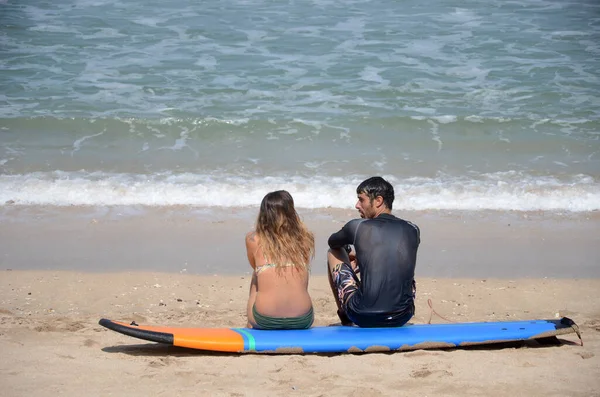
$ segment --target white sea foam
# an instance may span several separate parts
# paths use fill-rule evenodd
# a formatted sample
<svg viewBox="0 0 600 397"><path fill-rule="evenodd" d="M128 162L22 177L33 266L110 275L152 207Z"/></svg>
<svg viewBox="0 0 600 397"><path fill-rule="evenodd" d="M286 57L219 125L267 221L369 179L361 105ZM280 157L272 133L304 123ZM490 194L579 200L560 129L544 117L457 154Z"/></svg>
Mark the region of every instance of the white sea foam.
<svg viewBox="0 0 600 397"><path fill-rule="evenodd" d="M82 146L82 143L86 140L91 139L95 137L100 136L104 134L104 132L101 132L96 134L85 136L73 142L73 149L71 152L71 157L76 152L80 150Z"/></svg>
<svg viewBox="0 0 600 397"><path fill-rule="evenodd" d="M208 55L203 55L196 60L194 64L197 66L203 67L207 70L213 71L215 70L217 65L218 65L218 62L214 56Z"/></svg>
<svg viewBox="0 0 600 397"><path fill-rule="evenodd" d="M143 25L152 27L156 27L158 23L164 22L166 20L165 19L153 17L138 17L133 19L133 22Z"/></svg>
<svg viewBox="0 0 600 397"><path fill-rule="evenodd" d="M357 17L353 17L346 20L342 22L339 22L330 30L348 31L354 36L358 37L362 37L365 24L365 19Z"/></svg>
<svg viewBox="0 0 600 397"><path fill-rule="evenodd" d="M442 115L444 116L439 116L433 117L431 118L441 124L447 124L452 123L457 121L457 116L451 115Z"/></svg>
<svg viewBox="0 0 600 397"><path fill-rule="evenodd" d="M453 12L434 16L433 18L436 20L441 21L455 23L462 23L462 24L474 21L481 19L476 13L470 10L462 8L455 8Z"/></svg>
<svg viewBox="0 0 600 397"><path fill-rule="evenodd" d="M370 82L378 83L383 86L389 86L390 81L383 78L379 73L386 70L381 68L375 68L368 65L360 74L361 79Z"/></svg>
<svg viewBox="0 0 600 397"><path fill-rule="evenodd" d="M95 32L91 34L81 35L81 38L86 40L91 39L105 39L122 37L126 36L126 35L113 28L101 28Z"/></svg>
<svg viewBox="0 0 600 397"><path fill-rule="evenodd" d="M57 171L50 173L34 173L18 175L0 175L0 205L11 200L16 205L90 206L119 205L164 206L185 205L204 207L235 207L256 206L267 192L284 188L292 194L299 209L338 208L352 209L355 203L355 187L363 178L358 176L346 178L332 177L262 177L201 175L188 173L176 174L167 173L150 175L132 174L87 173L81 172L71 173ZM600 210L600 184L591 176L580 175L564 181L551 177L533 177L512 172L481 175L479 179L454 178L446 177L397 179L393 177L386 177L395 185L396 197L394 208L408 210L503 210L526 211L548 210L553 211L591 211ZM311 164L316 167L321 164Z"/></svg>
<svg viewBox="0 0 600 397"><path fill-rule="evenodd" d="M435 114L436 110L432 108L419 108L407 106L404 106L403 109L408 111L412 111L425 114L431 114L431 115ZM424 116L411 116L412 119L417 120L425 120L428 118Z"/></svg>

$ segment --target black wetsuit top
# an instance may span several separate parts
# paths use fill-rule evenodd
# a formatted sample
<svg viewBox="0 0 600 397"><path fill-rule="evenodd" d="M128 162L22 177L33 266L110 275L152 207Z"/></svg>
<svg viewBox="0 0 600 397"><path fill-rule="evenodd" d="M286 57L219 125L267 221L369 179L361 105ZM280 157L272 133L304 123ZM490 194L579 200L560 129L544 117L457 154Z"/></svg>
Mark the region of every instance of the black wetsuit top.
<svg viewBox="0 0 600 397"><path fill-rule="evenodd" d="M351 243L355 249L360 272L359 290L352 295L347 304L348 315L357 325L374 327L403 325L414 313L413 286L417 252L420 241L420 230L416 225L389 214L384 213L372 219L355 219L350 221L338 232L331 235L328 241L330 248L339 248Z"/></svg>

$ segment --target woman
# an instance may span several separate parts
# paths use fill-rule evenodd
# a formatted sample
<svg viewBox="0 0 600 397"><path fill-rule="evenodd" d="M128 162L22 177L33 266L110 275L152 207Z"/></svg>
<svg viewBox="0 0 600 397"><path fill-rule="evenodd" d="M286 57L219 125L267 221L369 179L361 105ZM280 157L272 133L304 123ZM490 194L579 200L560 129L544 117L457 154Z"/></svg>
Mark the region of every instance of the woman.
<svg viewBox="0 0 600 397"><path fill-rule="evenodd" d="M255 231L246 234L246 245L248 261L254 270L251 284L247 311L249 328L272 329L309 329L314 319L311 299L308 293L309 265L314 255L314 236L304 225L295 210L292 196L287 191L281 190L269 193L263 198L257 219Z"/></svg>

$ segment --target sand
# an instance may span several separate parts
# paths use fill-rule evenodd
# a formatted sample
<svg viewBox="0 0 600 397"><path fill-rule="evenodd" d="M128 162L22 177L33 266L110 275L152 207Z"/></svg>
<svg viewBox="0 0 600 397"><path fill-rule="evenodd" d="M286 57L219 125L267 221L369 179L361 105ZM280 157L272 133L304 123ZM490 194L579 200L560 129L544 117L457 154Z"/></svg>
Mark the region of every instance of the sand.
<svg viewBox="0 0 600 397"><path fill-rule="evenodd" d="M412 323L428 323L431 312L426 302L431 299L434 308L444 319L433 315L432 322L490 321L571 317L581 328L584 346L574 334L559 337L559 346L543 346L533 342L471 348L390 353L307 355L243 355L202 352L149 343L109 331L98 325L100 318L159 325L220 327L244 325L249 279L248 265L239 256L244 231L252 226L253 218L243 214L224 218L182 210L157 211L148 216L93 210L46 210L5 208L0 215L0 383L3 396L156 395L275 396L284 395L325 396L417 395L466 396L600 396L600 280L598 276L598 219L596 214L582 216L535 214L412 214L424 231L419 259L417 313ZM344 212L321 212L307 219L319 240L310 287L316 313L316 326L336 323L335 306L319 263L325 249L322 239L343 224Z"/></svg>
<svg viewBox="0 0 600 397"><path fill-rule="evenodd" d="M49 208L6 206L0 209L0 269L39 270L112 271L133 270L137 271L186 272L196 274L240 275L249 273L244 244L245 232L252 230L257 209L202 210L186 208L76 208ZM420 225L422 242L418 254L417 275L429 277L486 277L515 278L527 277L600 278L600 213L567 213L439 212L395 212L399 216ZM305 221L315 235L316 245L313 274L325 274L326 242L330 234L340 229L346 221L357 215L356 211L329 210L313 211L299 210Z"/></svg>

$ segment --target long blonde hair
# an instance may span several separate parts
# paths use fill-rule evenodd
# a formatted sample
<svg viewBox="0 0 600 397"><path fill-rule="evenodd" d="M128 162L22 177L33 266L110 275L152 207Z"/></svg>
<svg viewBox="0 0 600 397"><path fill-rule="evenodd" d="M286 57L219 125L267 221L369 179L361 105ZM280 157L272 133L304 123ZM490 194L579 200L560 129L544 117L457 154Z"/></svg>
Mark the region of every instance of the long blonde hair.
<svg viewBox="0 0 600 397"><path fill-rule="evenodd" d="M298 269L309 270L311 261L314 256L314 235L304 225L294 207L294 202L290 193L284 190L267 193L262 200L256 224L256 233L259 238L259 245L265 257L279 268L291 264Z"/></svg>

